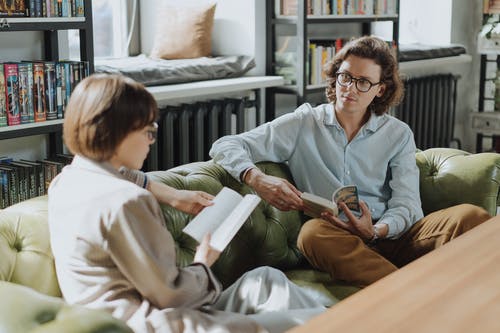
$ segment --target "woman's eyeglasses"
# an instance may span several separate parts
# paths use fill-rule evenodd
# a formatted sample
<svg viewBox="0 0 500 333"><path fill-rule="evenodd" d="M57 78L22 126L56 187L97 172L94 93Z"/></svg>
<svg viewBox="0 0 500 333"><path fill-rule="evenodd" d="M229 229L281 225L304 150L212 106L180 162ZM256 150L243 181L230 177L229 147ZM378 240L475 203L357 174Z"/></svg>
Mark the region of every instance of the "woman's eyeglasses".
<svg viewBox="0 0 500 333"><path fill-rule="evenodd" d="M384 81L380 81L376 83L373 83L367 79L363 78L355 78L348 73L342 72L337 72L336 75L336 80L338 84L344 87L348 87L352 84L353 80L358 91L363 92L368 92L373 86L381 84Z"/></svg>
<svg viewBox="0 0 500 333"><path fill-rule="evenodd" d="M156 141L158 132L158 124L155 122L153 122L146 131L146 134L149 141Z"/></svg>

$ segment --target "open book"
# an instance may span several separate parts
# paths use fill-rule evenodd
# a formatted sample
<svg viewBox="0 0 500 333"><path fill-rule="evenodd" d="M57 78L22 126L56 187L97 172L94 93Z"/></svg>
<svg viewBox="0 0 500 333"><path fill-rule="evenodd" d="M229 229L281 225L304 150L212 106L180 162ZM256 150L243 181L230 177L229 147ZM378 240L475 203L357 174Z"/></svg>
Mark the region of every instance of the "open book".
<svg viewBox="0 0 500 333"><path fill-rule="evenodd" d="M210 246L219 251L223 251L238 231L261 200L257 195L248 194L243 197L234 190L224 187L213 199L213 205L206 207L182 230L200 243L205 234L210 233L211 235Z"/></svg>
<svg viewBox="0 0 500 333"><path fill-rule="evenodd" d="M340 202L344 202L350 210L360 213L359 199L356 185L348 185L339 188L332 194L332 201L319 196L306 192L302 192L301 198L304 203L304 213L307 215L315 218L320 217L322 212L327 211L338 217L339 211L337 204Z"/></svg>

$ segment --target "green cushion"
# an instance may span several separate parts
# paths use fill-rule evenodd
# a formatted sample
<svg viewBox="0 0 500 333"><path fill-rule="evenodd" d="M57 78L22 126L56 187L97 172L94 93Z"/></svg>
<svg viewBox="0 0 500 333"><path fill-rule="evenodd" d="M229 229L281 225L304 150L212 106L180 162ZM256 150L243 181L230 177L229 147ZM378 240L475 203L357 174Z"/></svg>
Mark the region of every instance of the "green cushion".
<svg viewBox="0 0 500 333"><path fill-rule="evenodd" d="M7 332L38 333L46 332L57 333L132 333L132 330L122 322L113 318L110 314L102 311L85 308L81 306L68 306L60 298L48 296L21 285L2 281L0 281L0 332Z"/></svg>

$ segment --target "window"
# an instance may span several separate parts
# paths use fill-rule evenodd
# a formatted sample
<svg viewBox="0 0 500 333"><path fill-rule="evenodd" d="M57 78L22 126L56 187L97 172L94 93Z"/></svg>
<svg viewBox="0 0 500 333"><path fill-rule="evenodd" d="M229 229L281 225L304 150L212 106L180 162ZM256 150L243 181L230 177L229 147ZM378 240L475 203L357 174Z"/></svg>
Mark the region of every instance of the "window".
<svg viewBox="0 0 500 333"><path fill-rule="evenodd" d="M127 0L92 0L94 51L95 58L113 58L128 56L127 35ZM71 30L68 32L69 48L69 55L70 59L79 59L80 55L79 44L79 30Z"/></svg>

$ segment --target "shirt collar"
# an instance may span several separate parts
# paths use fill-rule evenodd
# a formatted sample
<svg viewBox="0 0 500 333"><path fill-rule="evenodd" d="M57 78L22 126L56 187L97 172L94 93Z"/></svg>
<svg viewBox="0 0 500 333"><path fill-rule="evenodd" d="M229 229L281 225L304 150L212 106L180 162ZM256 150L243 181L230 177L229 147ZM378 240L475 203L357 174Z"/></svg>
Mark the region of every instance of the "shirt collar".
<svg viewBox="0 0 500 333"><path fill-rule="evenodd" d="M334 108L333 103L328 103L325 109L325 113L324 124L326 125L335 126L338 130L342 129L342 127L338 121ZM376 132L378 128L382 125L386 116L385 114L379 116L372 112L368 121L362 128L362 131L369 130L367 131Z"/></svg>
<svg viewBox="0 0 500 333"><path fill-rule="evenodd" d="M124 177L108 162L98 162L83 156L79 155L75 155L71 164L73 166L79 168L88 170L92 172L109 175L120 178Z"/></svg>

